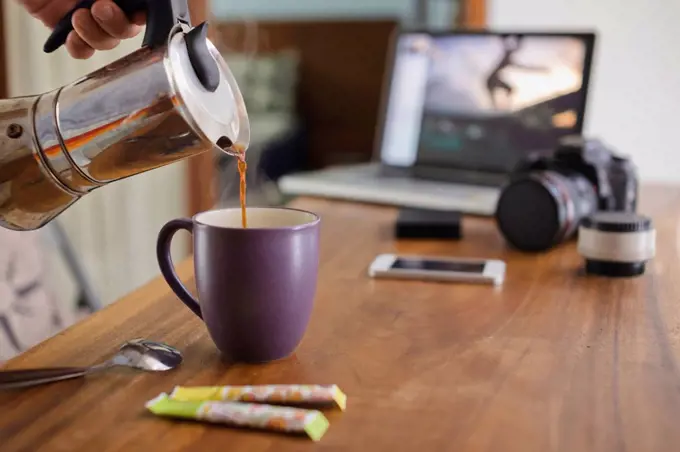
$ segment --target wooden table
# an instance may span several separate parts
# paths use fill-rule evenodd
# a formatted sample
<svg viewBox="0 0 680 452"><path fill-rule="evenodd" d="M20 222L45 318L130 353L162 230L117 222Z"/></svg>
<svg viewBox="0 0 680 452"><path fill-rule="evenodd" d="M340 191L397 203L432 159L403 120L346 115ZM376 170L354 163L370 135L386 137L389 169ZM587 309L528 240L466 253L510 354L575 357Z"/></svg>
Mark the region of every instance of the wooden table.
<svg viewBox="0 0 680 452"><path fill-rule="evenodd" d="M323 220L321 267L316 309L306 337L293 358L266 365L229 365L221 361L202 324L172 296L163 281L155 281L10 362L7 368L93 364L110 356L123 340L140 336L168 342L180 348L187 357L182 367L169 375L111 372L82 381L71 381L25 391L0 394L0 451L195 451L222 450L247 451L488 451L677 451L680 446L680 262L680 188L650 188L644 191L641 210L653 216L658 230L658 254L644 277L624 280L586 278L577 271L582 263L571 244L539 257L508 251L490 220L464 219L464 240L458 243L430 242L394 242L390 236L395 209L307 199L293 205L318 212ZM328 412L331 427L320 443L280 435L166 421L146 414L143 403L175 385L260 384L269 383L337 383L350 397L346 413ZM397 251L506 259L509 268L503 288L412 282L378 281L367 278L365 269L377 253ZM187 281L192 277L192 263L184 262L179 271Z"/></svg>

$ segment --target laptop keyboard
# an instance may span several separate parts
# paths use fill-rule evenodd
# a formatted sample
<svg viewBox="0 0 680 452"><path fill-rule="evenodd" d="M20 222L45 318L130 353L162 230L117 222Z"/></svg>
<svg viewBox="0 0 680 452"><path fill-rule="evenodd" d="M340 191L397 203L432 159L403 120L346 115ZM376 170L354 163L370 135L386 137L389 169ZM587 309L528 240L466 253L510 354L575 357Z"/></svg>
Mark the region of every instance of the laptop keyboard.
<svg viewBox="0 0 680 452"><path fill-rule="evenodd" d="M482 215L493 215L500 190L493 187L477 186L382 175L378 166L366 165L361 167L343 168L331 168L304 174L286 176L279 181L280 190L287 194L318 196L418 208L426 208L444 210L453 210Z"/></svg>

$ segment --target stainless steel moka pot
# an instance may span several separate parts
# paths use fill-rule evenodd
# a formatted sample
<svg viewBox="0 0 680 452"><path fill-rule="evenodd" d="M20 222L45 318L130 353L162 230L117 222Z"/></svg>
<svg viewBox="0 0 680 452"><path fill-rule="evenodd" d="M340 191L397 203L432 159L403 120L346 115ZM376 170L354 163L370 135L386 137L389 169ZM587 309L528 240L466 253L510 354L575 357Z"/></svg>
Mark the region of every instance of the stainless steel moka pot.
<svg viewBox="0 0 680 452"><path fill-rule="evenodd" d="M33 230L41 227L60 214L80 198L98 187L192 156L218 148L233 154L246 151L250 138L249 122L241 93L223 58L207 37L207 23L191 26L186 0L115 0L128 16L142 10L147 14L147 25L142 48L68 85L41 95L0 100L0 226L15 230ZM62 45L72 28L71 17L76 8L90 8L95 0L85 0L80 3L56 26L44 47L44 52L52 52Z"/></svg>

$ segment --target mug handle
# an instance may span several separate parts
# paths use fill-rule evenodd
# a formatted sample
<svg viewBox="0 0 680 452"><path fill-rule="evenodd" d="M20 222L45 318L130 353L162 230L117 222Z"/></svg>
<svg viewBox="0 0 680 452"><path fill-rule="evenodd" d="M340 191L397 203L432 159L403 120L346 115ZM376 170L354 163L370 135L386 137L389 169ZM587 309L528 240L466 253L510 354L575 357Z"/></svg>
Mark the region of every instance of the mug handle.
<svg viewBox="0 0 680 452"><path fill-rule="evenodd" d="M171 256L171 246L172 240L176 232L180 230L185 230L193 234L193 220L186 218L183 218L170 221L163 226L159 233L157 241L157 258L161 273L170 287L180 300L195 314L202 319L201 307L196 299L181 282L175 270Z"/></svg>

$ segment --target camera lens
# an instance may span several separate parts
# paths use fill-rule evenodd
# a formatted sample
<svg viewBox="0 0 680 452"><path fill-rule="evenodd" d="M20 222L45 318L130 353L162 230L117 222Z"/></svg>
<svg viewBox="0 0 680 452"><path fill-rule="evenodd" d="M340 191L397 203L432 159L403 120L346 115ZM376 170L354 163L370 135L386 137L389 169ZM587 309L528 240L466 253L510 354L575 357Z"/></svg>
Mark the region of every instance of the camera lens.
<svg viewBox="0 0 680 452"><path fill-rule="evenodd" d="M497 205L496 220L502 234L509 243L516 248L525 251L544 251L572 237L576 231L582 219L591 215L597 208L597 197L596 192L590 181L579 173L560 173L553 171L538 171L529 173L514 179L503 189Z"/></svg>

